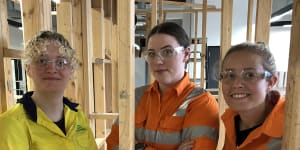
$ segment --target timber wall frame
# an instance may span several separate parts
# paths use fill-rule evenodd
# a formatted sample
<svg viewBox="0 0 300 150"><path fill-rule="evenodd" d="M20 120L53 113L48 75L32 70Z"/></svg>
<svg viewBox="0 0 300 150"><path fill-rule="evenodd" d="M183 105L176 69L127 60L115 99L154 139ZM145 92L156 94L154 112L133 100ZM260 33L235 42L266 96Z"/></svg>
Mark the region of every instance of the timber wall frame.
<svg viewBox="0 0 300 150"><path fill-rule="evenodd" d="M134 5L134 0L125 1L123 0L61 0L61 3L57 7L57 31L62 34L70 41L72 46L78 51L78 55L80 59L80 66L77 72L76 78L71 82L66 91L66 95L79 103L90 119L91 127L95 130L95 134L99 139L99 145L101 149L105 149L106 128L106 120L115 119L118 115L120 118L120 150L134 149L134 73L134 60L133 39L134 33L133 29ZM300 113L298 110L300 107L300 97L299 93L300 85L300 61L298 58L300 54L300 0L294 0L293 5L293 23L291 35L291 42L288 73L288 83L286 91L286 107L284 140L282 148L287 150L296 149L300 149L299 143L297 143L300 139ZM0 85L0 112L3 112L13 105L13 93L9 83L12 81L11 75L10 60L13 58L21 58L22 51L10 49L9 44L7 17L7 0L0 0ZM23 27L24 31L23 36L25 42L40 30L51 30L51 24L50 1L38 0L30 0L32 1L21 2ZM257 0L257 9L255 37L255 41L263 41L268 43L269 37L269 23L272 0ZM233 0L222 0L221 19L221 54L222 58L231 44L232 18ZM148 0L152 5L150 22L151 22L150 28L157 24L157 20L163 22L165 13L162 7L158 8L166 3L177 5L175 2L164 2L161 0ZM252 30L251 25L252 16L248 14L247 34L247 40L252 40L251 36ZM221 149L224 137L224 128L221 125L218 149ZM222 95L219 95L220 113L221 115L226 107ZM249 0L249 14L252 14L253 0ZM203 8L207 8L206 11L211 11L204 0ZM28 83L29 89L34 89L29 81ZM198 8L197 12L201 12L202 8ZM179 13L176 11L168 11L171 13ZM188 12L196 10L184 10Z"/></svg>

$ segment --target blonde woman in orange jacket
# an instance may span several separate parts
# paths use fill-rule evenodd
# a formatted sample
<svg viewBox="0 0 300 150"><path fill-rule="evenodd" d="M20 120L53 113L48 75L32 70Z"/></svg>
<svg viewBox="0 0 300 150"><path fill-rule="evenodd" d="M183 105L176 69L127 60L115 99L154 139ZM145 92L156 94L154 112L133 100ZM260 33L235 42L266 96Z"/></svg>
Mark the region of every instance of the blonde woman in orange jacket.
<svg viewBox="0 0 300 150"><path fill-rule="evenodd" d="M222 116L226 131L224 150L280 150L283 132L284 116L284 100L277 91L273 91L272 88L275 84L277 80L275 61L273 56L267 47L262 43L241 43L230 48L225 56L221 67L220 80L222 84L222 90L225 100L229 107Z"/></svg>

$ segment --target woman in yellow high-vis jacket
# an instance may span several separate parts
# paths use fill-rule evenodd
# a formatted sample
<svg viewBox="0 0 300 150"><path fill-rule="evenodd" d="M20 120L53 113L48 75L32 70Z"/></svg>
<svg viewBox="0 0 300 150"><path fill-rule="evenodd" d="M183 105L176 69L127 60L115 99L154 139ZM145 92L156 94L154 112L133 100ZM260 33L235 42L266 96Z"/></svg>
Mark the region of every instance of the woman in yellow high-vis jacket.
<svg viewBox="0 0 300 150"><path fill-rule="evenodd" d="M78 61L75 54L75 50L71 48L67 40L60 34L49 31L42 31L26 44L24 62L28 76L32 79L34 86L34 91L26 93L12 108L0 115L0 149L7 150L51 150L55 149L70 150L96 150L97 148L94 137L92 133L85 115L77 104L72 102L64 96L64 91L69 81L73 76L74 71L78 65Z"/></svg>

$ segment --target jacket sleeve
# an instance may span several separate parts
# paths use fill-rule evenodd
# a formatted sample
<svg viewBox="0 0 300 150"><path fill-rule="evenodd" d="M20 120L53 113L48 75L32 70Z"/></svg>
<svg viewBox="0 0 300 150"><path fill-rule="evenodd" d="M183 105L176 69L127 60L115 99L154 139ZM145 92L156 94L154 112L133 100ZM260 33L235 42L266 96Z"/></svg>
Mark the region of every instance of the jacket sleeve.
<svg viewBox="0 0 300 150"><path fill-rule="evenodd" d="M21 123L17 120L13 118L0 118L0 130L1 128L0 137L0 148L4 150L18 150L20 149L25 150L29 150L30 148L30 140L27 129L24 128L25 125Z"/></svg>
<svg viewBox="0 0 300 150"><path fill-rule="evenodd" d="M219 113L218 104L214 97L209 93L207 92L205 93L200 95L195 98L189 105L187 109L186 115L183 126L183 141L186 140L193 140L195 141L194 150L200 149L203 150L215 150L217 145L218 140L219 118Z"/></svg>
<svg viewBox="0 0 300 150"><path fill-rule="evenodd" d="M106 140L107 146L107 150L112 150L116 148L117 146L118 148L119 140L119 125L116 123L115 123L112 125L111 132L107 138Z"/></svg>

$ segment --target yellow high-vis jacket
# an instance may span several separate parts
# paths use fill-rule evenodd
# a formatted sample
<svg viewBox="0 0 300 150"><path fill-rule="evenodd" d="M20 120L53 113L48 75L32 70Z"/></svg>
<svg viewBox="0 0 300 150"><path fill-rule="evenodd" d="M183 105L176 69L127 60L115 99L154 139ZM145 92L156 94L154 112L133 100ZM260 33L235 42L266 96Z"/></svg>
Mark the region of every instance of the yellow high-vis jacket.
<svg viewBox="0 0 300 150"><path fill-rule="evenodd" d="M31 98L32 92L28 92L30 93L25 94L22 99L19 99L18 103L0 116L0 149L5 150L75 150L97 150L97 146L94 137L90 128L86 117L84 113L80 109L76 103L73 103L66 98L63 99L64 105L64 118L65 130L66 134L52 121L49 118L40 108L35 105Z"/></svg>

